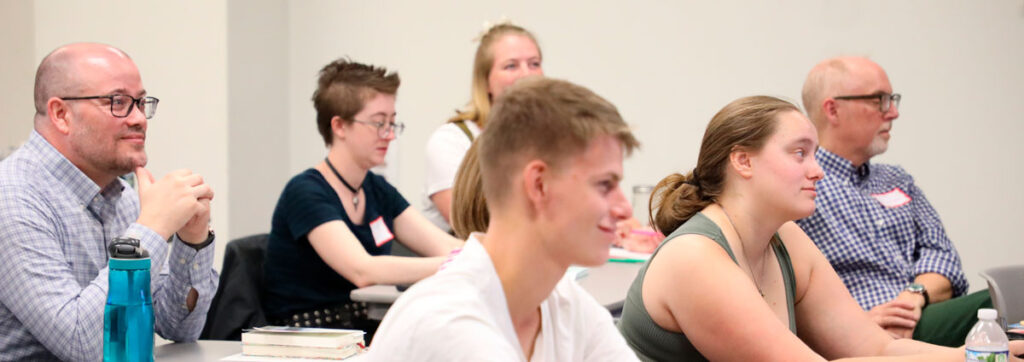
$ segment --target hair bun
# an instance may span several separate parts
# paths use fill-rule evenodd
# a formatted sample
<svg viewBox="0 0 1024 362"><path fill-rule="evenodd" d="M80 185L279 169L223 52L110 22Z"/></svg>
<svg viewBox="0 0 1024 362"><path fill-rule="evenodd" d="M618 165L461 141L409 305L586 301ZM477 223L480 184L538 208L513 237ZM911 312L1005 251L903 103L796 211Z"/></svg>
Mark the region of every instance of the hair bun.
<svg viewBox="0 0 1024 362"><path fill-rule="evenodd" d="M491 32L497 28L507 26L516 26L508 17L503 15L498 20L493 22L488 20L483 22L481 32L477 36L473 38L473 42L478 43L482 41L482 39L489 35Z"/></svg>

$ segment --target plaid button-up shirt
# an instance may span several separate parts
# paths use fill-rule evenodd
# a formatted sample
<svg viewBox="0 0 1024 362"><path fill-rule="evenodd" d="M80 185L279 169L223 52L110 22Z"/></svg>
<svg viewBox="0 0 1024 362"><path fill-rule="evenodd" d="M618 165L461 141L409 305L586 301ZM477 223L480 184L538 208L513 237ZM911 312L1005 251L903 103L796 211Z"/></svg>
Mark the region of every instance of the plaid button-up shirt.
<svg viewBox="0 0 1024 362"><path fill-rule="evenodd" d="M165 338L180 341L195 340L202 329L210 302L216 289L217 275L211 268L215 248L208 246L198 251L175 240L173 247L152 230L135 222L140 210L138 195L120 179L101 189L34 130L27 143L0 163L0 360L41 360L94 361L102 359L104 308L108 289L107 244L117 236L138 238L144 248L150 252L152 263L151 287L157 332ZM198 303L191 313L185 307L187 292L194 287L199 293Z"/></svg>
<svg viewBox="0 0 1024 362"><path fill-rule="evenodd" d="M812 216L797 222L829 260L853 296L863 308L867 309L895 298L918 275L931 272L943 275L951 281L954 296L963 295L969 287L957 252L947 236L939 216L909 175L900 166L866 163L857 168L849 161L820 147L815 155L826 176L817 183L816 209Z"/></svg>

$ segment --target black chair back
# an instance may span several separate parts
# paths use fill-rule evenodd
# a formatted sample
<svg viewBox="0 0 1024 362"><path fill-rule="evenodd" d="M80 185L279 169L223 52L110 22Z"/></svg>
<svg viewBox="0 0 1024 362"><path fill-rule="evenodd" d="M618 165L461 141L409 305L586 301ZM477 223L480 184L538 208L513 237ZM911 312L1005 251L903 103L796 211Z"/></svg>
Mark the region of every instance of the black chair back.
<svg viewBox="0 0 1024 362"><path fill-rule="evenodd" d="M229 340L239 340L243 329L268 325L262 307L262 296L264 292L263 267L269 234L258 234L234 240L227 244L217 291L212 301L200 339Z"/></svg>

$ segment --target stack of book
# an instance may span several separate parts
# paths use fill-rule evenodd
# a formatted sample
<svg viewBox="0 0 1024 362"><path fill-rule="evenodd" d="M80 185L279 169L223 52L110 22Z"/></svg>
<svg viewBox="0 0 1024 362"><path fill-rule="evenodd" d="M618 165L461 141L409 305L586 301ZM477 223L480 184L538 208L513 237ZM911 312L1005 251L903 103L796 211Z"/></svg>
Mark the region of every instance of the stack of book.
<svg viewBox="0 0 1024 362"><path fill-rule="evenodd" d="M253 329L242 333L242 355L249 356L329 359L344 359L360 353L365 347L364 337L365 332L357 330L312 328L286 327L267 326Z"/></svg>

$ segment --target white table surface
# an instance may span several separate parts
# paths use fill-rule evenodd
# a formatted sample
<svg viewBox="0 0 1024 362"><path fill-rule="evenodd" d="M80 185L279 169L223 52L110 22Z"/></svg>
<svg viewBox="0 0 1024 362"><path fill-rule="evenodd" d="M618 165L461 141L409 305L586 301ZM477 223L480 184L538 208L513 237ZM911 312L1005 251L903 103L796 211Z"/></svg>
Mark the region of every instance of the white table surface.
<svg viewBox="0 0 1024 362"><path fill-rule="evenodd" d="M578 280L579 285L594 296L597 301L611 311L616 312L621 309L627 292L636 275L642 266L642 263L629 263L609 262L599 267L588 268L586 277ZM394 285L376 285L353 290L350 295L352 300L367 303L369 317L377 320L382 319L388 308L401 294Z"/></svg>
<svg viewBox="0 0 1024 362"><path fill-rule="evenodd" d="M242 343L238 341L201 340L196 342L182 343L168 343L154 347L155 360L161 362L206 362L221 361L223 358L241 353ZM263 360L294 361L296 360L314 362L329 360L305 359L265 359ZM363 359L363 356L354 356L344 360L346 362L358 362Z"/></svg>

